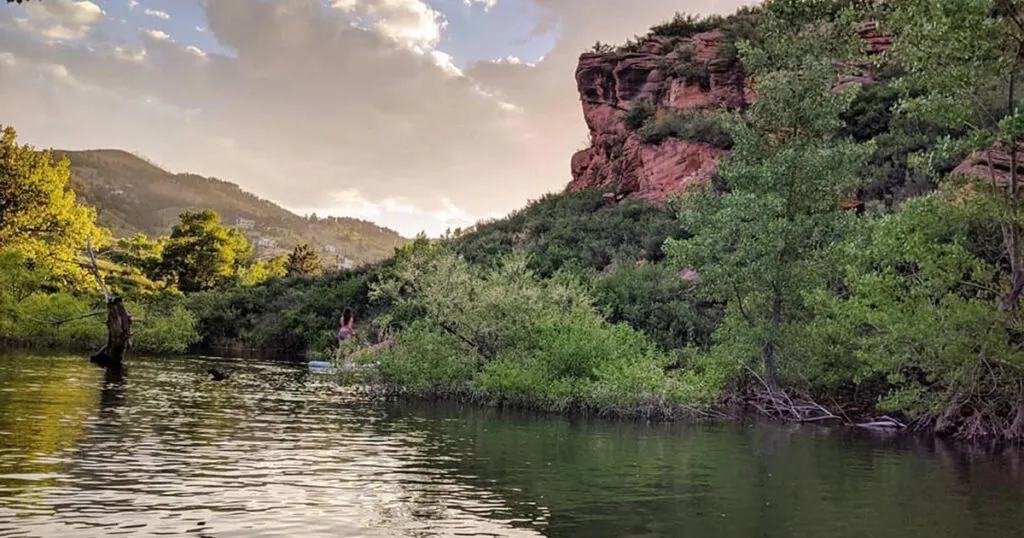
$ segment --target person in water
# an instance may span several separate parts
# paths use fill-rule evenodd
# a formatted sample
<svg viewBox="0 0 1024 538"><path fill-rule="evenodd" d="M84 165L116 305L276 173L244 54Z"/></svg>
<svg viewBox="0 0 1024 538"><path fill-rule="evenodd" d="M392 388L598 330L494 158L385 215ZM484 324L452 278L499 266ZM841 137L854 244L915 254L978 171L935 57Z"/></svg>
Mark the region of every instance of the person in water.
<svg viewBox="0 0 1024 538"><path fill-rule="evenodd" d="M338 333L339 346L346 340L350 338L354 335L354 316L351 308L345 308L340 321L340 327Z"/></svg>

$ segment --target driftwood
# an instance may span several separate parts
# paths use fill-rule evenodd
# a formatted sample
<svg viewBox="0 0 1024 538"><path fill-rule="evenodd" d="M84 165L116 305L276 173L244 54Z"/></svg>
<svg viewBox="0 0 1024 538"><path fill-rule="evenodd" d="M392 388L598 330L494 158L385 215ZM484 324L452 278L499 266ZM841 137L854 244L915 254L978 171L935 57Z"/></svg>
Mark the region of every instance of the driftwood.
<svg viewBox="0 0 1024 538"><path fill-rule="evenodd" d="M106 286L99 272L91 242L91 237L87 241L87 250L90 261L90 269L104 295L106 303L108 340L105 346L90 358L93 363L107 367L120 367L126 352L131 347L131 331L132 319L125 307L122 298L113 295Z"/></svg>

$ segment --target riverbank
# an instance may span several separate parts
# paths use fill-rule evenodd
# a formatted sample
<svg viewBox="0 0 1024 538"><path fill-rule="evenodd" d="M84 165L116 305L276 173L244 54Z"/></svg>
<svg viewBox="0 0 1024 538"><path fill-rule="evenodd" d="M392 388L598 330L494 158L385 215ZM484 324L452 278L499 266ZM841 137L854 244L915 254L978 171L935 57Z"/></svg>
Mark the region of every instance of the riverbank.
<svg viewBox="0 0 1024 538"><path fill-rule="evenodd" d="M780 424L812 425L828 429L855 429L874 432L885 436L900 435L949 438L918 423L904 424L905 417L893 417L877 410L865 410L852 417L840 409L830 410L804 395L795 396L781 391L771 394L755 387L729 394L713 405L695 405L672 401L666 397L648 396L628 402L600 402L582 397L571 397L553 401L526 395L499 395L468 387L412 388L381 380L379 374L347 370L341 374L342 383L355 389L361 396L374 401L440 402L469 406L534 412L567 417L589 417L637 422L752 423L762 422ZM975 437L964 441L1002 443L1010 439Z"/></svg>

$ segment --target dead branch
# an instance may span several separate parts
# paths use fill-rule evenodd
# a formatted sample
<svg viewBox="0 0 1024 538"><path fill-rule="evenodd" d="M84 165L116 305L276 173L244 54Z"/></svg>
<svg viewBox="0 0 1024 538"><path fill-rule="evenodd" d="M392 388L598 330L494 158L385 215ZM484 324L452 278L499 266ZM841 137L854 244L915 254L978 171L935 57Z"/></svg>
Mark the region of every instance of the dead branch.
<svg viewBox="0 0 1024 538"><path fill-rule="evenodd" d="M90 260L91 270L105 298L108 303L112 301L113 297L106 285L99 272L99 271L91 241L91 235L87 237L87 252Z"/></svg>

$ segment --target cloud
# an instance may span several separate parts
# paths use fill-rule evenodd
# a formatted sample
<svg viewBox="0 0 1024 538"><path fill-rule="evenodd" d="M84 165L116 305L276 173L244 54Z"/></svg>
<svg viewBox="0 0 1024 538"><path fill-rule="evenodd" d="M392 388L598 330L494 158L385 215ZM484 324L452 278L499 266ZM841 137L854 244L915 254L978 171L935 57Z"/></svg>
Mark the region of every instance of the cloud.
<svg viewBox="0 0 1024 538"><path fill-rule="evenodd" d="M447 24L445 17L423 0L335 0L332 5L337 9L354 15L364 20L370 20L375 28L382 34L395 41L413 47L431 47L437 44L441 37L441 31Z"/></svg>
<svg viewBox="0 0 1024 538"><path fill-rule="evenodd" d="M170 39L170 35L160 30L153 29L149 29L143 32L153 40L165 41Z"/></svg>
<svg viewBox="0 0 1024 538"><path fill-rule="evenodd" d="M39 35L48 40L55 41L66 41L83 39L105 15L104 11L96 4L90 1L53 0L46 2L36 2L23 4L26 17L15 18L16 25L23 30Z"/></svg>
<svg viewBox="0 0 1024 538"><path fill-rule="evenodd" d="M159 10L149 9L148 8L143 11L147 15L165 20L170 20L171 16L167 12Z"/></svg>
<svg viewBox="0 0 1024 538"><path fill-rule="evenodd" d="M89 35L91 50L66 44L46 45L30 30L0 32L0 114L35 145L76 148L114 147L139 152L173 169L222 177L290 208L356 212L354 197L379 210L375 219L394 225L404 218L403 233L414 233L416 227L462 225L478 217L502 214L569 182L569 156L585 144L586 136L573 77L577 56L595 41L618 42L670 16L679 3L668 0L636 0L625 10L620 0L533 0L539 8L534 31L559 28L558 44L533 66L511 57L462 67L442 47L447 22L443 14L421 0L337 0L326 5L322 0L206 0L203 26L218 48L155 30L141 31L138 44ZM62 65L73 84L44 84L33 74L41 65ZM693 10L726 10L736 7L706 0L693 5ZM495 2L472 2L486 8Z"/></svg>
<svg viewBox="0 0 1024 538"><path fill-rule="evenodd" d="M486 10L490 9L497 5L497 0L463 0L465 5L470 6L481 5Z"/></svg>

